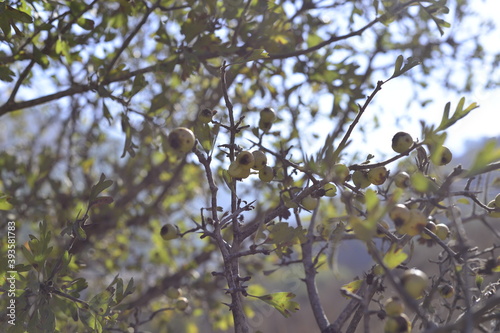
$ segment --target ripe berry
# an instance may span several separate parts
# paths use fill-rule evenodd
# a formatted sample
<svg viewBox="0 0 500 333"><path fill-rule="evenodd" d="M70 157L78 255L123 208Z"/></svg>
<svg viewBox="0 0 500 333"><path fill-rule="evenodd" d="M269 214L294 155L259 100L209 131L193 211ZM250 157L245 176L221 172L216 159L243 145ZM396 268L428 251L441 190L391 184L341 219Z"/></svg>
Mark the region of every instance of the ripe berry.
<svg viewBox="0 0 500 333"><path fill-rule="evenodd" d="M385 166L380 166L372 169L368 171L368 179L372 184L377 185L382 185L386 180L388 176L388 171Z"/></svg>
<svg viewBox="0 0 500 333"><path fill-rule="evenodd" d="M179 153L186 153L192 150L195 144L195 137L192 131L184 127L180 127L173 130L168 136L168 143L172 149Z"/></svg>
<svg viewBox="0 0 500 333"><path fill-rule="evenodd" d="M413 146L413 139L410 134L409 134L405 132L398 132L393 136L392 141L392 148L395 152L400 153L402 153L406 151Z"/></svg>

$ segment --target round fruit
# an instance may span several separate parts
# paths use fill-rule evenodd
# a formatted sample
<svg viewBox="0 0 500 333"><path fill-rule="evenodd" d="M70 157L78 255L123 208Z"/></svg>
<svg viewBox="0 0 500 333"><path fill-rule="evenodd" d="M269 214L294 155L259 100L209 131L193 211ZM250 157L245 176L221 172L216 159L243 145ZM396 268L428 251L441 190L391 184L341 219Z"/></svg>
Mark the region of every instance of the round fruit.
<svg viewBox="0 0 500 333"><path fill-rule="evenodd" d="M410 212L410 219L408 223L403 226L403 232L410 236L415 236L420 234L423 230L427 224L427 219L425 215L420 211L417 209L411 209Z"/></svg>
<svg viewBox="0 0 500 333"><path fill-rule="evenodd" d="M167 297L171 298L172 299L176 299L180 297L181 295L181 290L172 286L171 286L167 289L166 293Z"/></svg>
<svg viewBox="0 0 500 333"><path fill-rule="evenodd" d="M352 174L351 178L354 184L357 188L365 188L371 185L371 184L370 180L369 180L366 172L361 170L357 170Z"/></svg>
<svg viewBox="0 0 500 333"><path fill-rule="evenodd" d="M274 177L274 171L272 167L268 166L264 166L263 168L259 170L259 177L261 181L268 182L272 181Z"/></svg>
<svg viewBox="0 0 500 333"><path fill-rule="evenodd" d="M183 311L188 307L189 303L188 299L185 297L180 297L176 300L175 305L176 309Z"/></svg>
<svg viewBox="0 0 500 333"><path fill-rule="evenodd" d="M250 168L245 167L236 161L233 161L230 165L228 169L228 173L232 178L241 179L247 178L250 174Z"/></svg>
<svg viewBox="0 0 500 333"><path fill-rule="evenodd" d="M163 225L160 231L160 233L161 237L165 240L170 240L178 238L178 231L174 225L170 224L166 224L164 225Z"/></svg>
<svg viewBox="0 0 500 333"><path fill-rule="evenodd" d="M492 217L500 218L500 207L498 206L496 206L496 198L495 200L491 200L487 205L487 207L491 208L495 208L495 211L491 211L487 214Z"/></svg>
<svg viewBox="0 0 500 333"><path fill-rule="evenodd" d="M394 182L397 188L407 188L410 184L410 177L408 173L404 172L400 172L394 176Z"/></svg>
<svg viewBox="0 0 500 333"><path fill-rule="evenodd" d="M437 237L444 241L445 240L449 237L450 233L450 231L447 225L442 223L440 223L436 225L436 229L435 233Z"/></svg>
<svg viewBox="0 0 500 333"><path fill-rule="evenodd" d="M411 213L410 212L410 211L406 206L401 204L398 204L392 208L389 213L389 216L394 223L396 228L397 232L401 234L404 234L403 229L405 225L409 223Z"/></svg>
<svg viewBox="0 0 500 333"><path fill-rule="evenodd" d="M298 208L298 204L296 202L292 201L289 193L287 192L286 192L282 194L282 199L285 206L285 207L290 208L294 208L292 209Z"/></svg>
<svg viewBox="0 0 500 333"><path fill-rule="evenodd" d="M206 108L202 110L201 110L198 115L198 120L203 123L208 123L212 121L212 118L215 112L207 108Z"/></svg>
<svg viewBox="0 0 500 333"><path fill-rule="evenodd" d="M411 323L407 315L403 313L398 316L394 317L390 317L386 320L384 328L384 333L410 333L412 329Z"/></svg>
<svg viewBox="0 0 500 333"><path fill-rule="evenodd" d="M337 191L337 187L332 183L328 183L324 185L323 188L325 194L324 195L328 197L333 197L336 195Z"/></svg>
<svg viewBox="0 0 500 333"><path fill-rule="evenodd" d="M255 150L257 151L253 151L252 154L254 158L254 163L252 167L252 168L256 170L260 170L266 166L267 164L267 158L264 152L263 152L259 150Z"/></svg>
<svg viewBox="0 0 500 333"><path fill-rule="evenodd" d="M452 158L452 154L450 150L447 147L443 146L441 152L441 153L437 161L437 164L441 166L446 165L451 162Z"/></svg>
<svg viewBox="0 0 500 333"><path fill-rule="evenodd" d="M251 152L247 151L241 151L236 157L236 158L235 162L239 164L240 166L244 168L249 169L253 166L254 166L254 156Z"/></svg>
<svg viewBox="0 0 500 333"><path fill-rule="evenodd" d="M428 221L425 227L426 228L428 229L435 234L437 228L435 223L431 221ZM423 230L421 234L422 238L429 240L433 239Z"/></svg>
<svg viewBox="0 0 500 333"><path fill-rule="evenodd" d="M399 297L395 296L395 297L388 298L384 304L384 309L387 315L391 317L395 317L401 315L404 311L405 307L403 302L401 301Z"/></svg>
<svg viewBox="0 0 500 333"><path fill-rule="evenodd" d="M453 296L454 294L454 287L449 284L444 284L440 286L439 287L439 291L440 295L444 298L449 298Z"/></svg>
<svg viewBox="0 0 500 333"><path fill-rule="evenodd" d="M348 179L349 175L349 169L346 165L342 164L337 164L333 165L331 170L333 179L333 181L339 184L343 183Z"/></svg>
<svg viewBox="0 0 500 333"><path fill-rule="evenodd" d="M264 133L268 133L270 130L272 126L272 122L266 122L262 120L260 120L259 123L259 127Z"/></svg>
<svg viewBox="0 0 500 333"><path fill-rule="evenodd" d="M170 146L176 151L180 153L186 153L192 150L195 144L195 137L192 131L184 127L180 127L173 130L168 136L168 142Z"/></svg>
<svg viewBox="0 0 500 333"><path fill-rule="evenodd" d="M413 139L410 134L409 134L405 132L398 132L393 136L392 141L392 148L395 152L399 153L403 153L409 149L413 146Z"/></svg>
<svg viewBox="0 0 500 333"><path fill-rule="evenodd" d="M426 288L428 283L428 278L426 274L422 271L418 269L413 268L405 271L401 279L401 282L406 292L412 297L416 299L420 298L422 296L423 292Z"/></svg>
<svg viewBox="0 0 500 333"><path fill-rule="evenodd" d="M313 210L318 206L319 200L318 198L314 198L310 195L304 197L301 202L302 207L306 209L307 210Z"/></svg>
<svg viewBox="0 0 500 333"><path fill-rule="evenodd" d="M388 176L388 170L384 167L386 166L380 166L372 169L368 171L368 179L372 184L377 185L382 185L386 180Z"/></svg>
<svg viewBox="0 0 500 333"><path fill-rule="evenodd" d="M260 111L260 120L261 120L265 122L271 122L271 123L276 120L276 115L274 109L267 107Z"/></svg>

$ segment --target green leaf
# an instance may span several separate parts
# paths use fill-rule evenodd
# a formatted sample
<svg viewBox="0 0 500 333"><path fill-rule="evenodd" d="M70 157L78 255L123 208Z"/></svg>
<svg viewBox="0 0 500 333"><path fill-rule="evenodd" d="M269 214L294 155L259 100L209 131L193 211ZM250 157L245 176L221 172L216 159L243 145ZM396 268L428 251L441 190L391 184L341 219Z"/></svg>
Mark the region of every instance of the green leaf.
<svg viewBox="0 0 500 333"><path fill-rule="evenodd" d="M0 193L0 210L9 210L14 208L14 207L9 201L13 198L1 192Z"/></svg>
<svg viewBox="0 0 500 333"><path fill-rule="evenodd" d="M253 296L261 300L275 308L277 310L286 318L291 317L292 313L298 311L300 308L298 303L294 301L290 301L297 295L289 292L278 292L276 293L269 294L262 296Z"/></svg>
<svg viewBox="0 0 500 333"><path fill-rule="evenodd" d="M465 102L465 97L462 97L459 102L452 117L450 119L449 116L450 106L450 102L446 103L442 119L440 124L436 130L436 132L444 130L448 128L454 124L459 120L463 118L473 110L480 107L475 103L470 104L467 108L463 109Z"/></svg>
<svg viewBox="0 0 500 333"><path fill-rule="evenodd" d="M339 271L336 260L338 253L337 249L340 245L343 238L345 234L345 225L343 222L339 222L333 231L329 239L330 246L330 250L328 254L328 266L336 275Z"/></svg>
<svg viewBox="0 0 500 333"><path fill-rule="evenodd" d="M354 294L358 291L361 286L363 282L363 280L362 279L358 279L356 280L350 282L350 283L343 285L340 289L342 295L347 298L350 298L350 295Z"/></svg>
<svg viewBox="0 0 500 333"><path fill-rule="evenodd" d="M393 244L384 256L383 258L383 262L386 267L390 269L394 269L398 266L408 258L408 256L400 247L395 244Z"/></svg>
<svg viewBox="0 0 500 333"><path fill-rule="evenodd" d="M467 177L470 177L474 175L480 174L485 167L491 163L500 161L500 149L496 145L496 141L493 139L489 140L477 154L472 165L467 173Z"/></svg>
<svg viewBox="0 0 500 333"><path fill-rule="evenodd" d="M5 66L0 66L0 80L3 81L8 82L12 82L15 75L15 73L7 67ZM0 19L1 21L1 17Z"/></svg>
<svg viewBox="0 0 500 333"><path fill-rule="evenodd" d="M102 173L100 179L98 183L92 186L89 198L89 202L93 202L101 192L108 188L113 184L113 180L106 180L105 177L104 173Z"/></svg>
<svg viewBox="0 0 500 333"><path fill-rule="evenodd" d="M421 63L419 59L415 57L411 57L407 58L406 62L403 66L403 56L401 55L400 54L396 60L394 68L394 72L393 75L388 79L390 80L403 74Z"/></svg>

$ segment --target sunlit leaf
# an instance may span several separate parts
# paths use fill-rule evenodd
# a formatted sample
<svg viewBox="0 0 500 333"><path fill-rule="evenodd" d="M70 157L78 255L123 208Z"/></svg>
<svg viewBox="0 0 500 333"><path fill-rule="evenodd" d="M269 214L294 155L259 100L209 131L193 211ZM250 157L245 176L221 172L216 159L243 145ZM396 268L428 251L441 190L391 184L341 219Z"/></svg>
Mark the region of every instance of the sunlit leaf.
<svg viewBox="0 0 500 333"><path fill-rule="evenodd" d="M300 308L298 303L292 300L296 295L292 293L288 292L276 292L278 293L269 294L262 296L253 296L265 302L273 307L277 310L286 318L291 317L292 313L298 311Z"/></svg>
<svg viewBox="0 0 500 333"><path fill-rule="evenodd" d="M408 258L408 256L397 244L393 244L383 257L383 262L387 268L392 269L394 269Z"/></svg>

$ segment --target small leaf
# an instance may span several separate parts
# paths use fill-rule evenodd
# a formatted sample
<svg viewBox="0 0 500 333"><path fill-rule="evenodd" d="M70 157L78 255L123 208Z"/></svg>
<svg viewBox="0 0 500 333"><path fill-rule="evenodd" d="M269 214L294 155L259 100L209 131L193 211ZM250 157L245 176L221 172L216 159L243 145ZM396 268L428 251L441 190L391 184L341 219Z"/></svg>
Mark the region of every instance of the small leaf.
<svg viewBox="0 0 500 333"><path fill-rule="evenodd" d="M355 294L360 288L364 280L358 279L347 284L343 285L340 289L342 295L347 298L350 298L350 295Z"/></svg>
<svg viewBox="0 0 500 333"><path fill-rule="evenodd" d="M111 204L114 200L113 201L113 197L109 196L99 196L92 201L89 206L91 207L105 205Z"/></svg>
<svg viewBox="0 0 500 333"><path fill-rule="evenodd" d="M89 202L93 202L101 192L108 188L113 184L113 180L107 180L106 181L105 176L102 172L100 179L98 183L92 186L89 199Z"/></svg>
<svg viewBox="0 0 500 333"><path fill-rule="evenodd" d="M494 139L487 142L483 147L477 154L472 165L467 174L467 178L477 174L481 173L484 168L490 163L500 161L500 148L496 148L496 142Z"/></svg>
<svg viewBox="0 0 500 333"><path fill-rule="evenodd" d="M273 307L277 310L286 318L290 317L292 313L297 311L300 309L298 303L294 301L290 301L297 295L289 292L276 292L278 293L269 294L261 296L253 296L265 302Z"/></svg>
<svg viewBox="0 0 500 333"><path fill-rule="evenodd" d="M383 258L383 262L387 268L392 269L396 268L398 266L408 258L408 255L399 247L395 244L393 244L384 256Z"/></svg>

